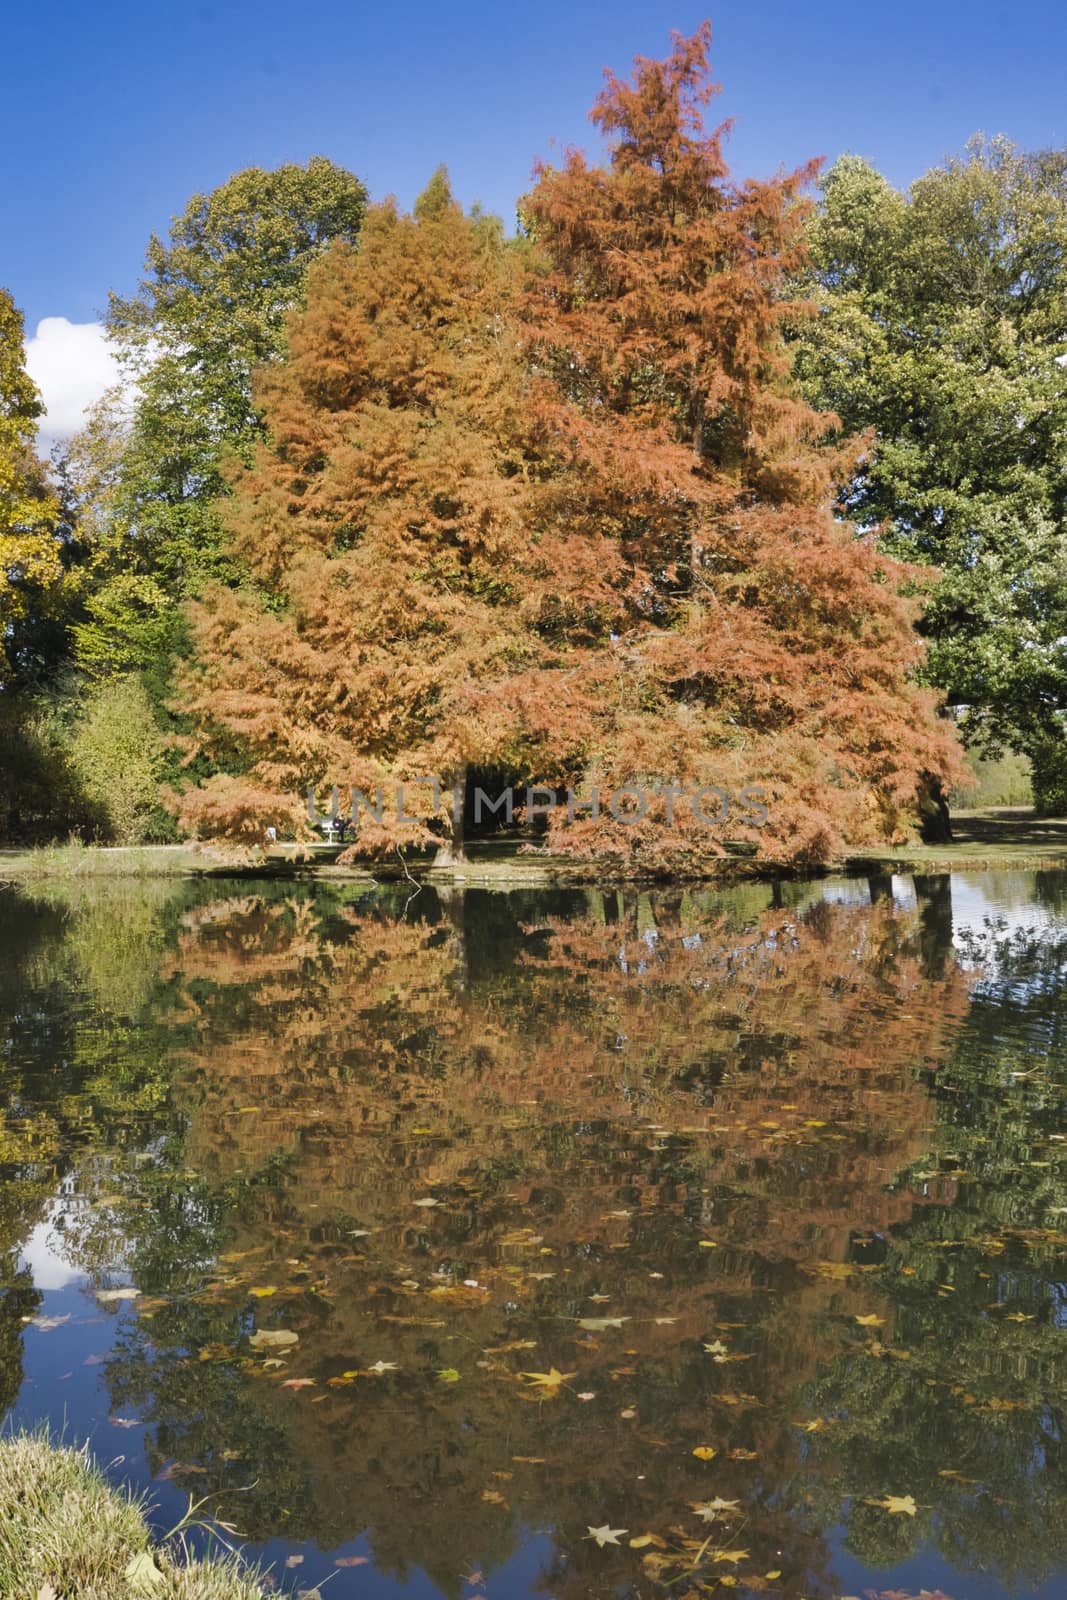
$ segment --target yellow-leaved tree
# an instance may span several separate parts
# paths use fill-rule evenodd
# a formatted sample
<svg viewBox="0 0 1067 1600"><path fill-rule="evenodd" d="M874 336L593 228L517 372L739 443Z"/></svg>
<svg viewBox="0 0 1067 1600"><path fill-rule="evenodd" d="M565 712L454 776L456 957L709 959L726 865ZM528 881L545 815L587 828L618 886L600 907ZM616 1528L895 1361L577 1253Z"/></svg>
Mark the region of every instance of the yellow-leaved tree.
<svg viewBox="0 0 1067 1600"><path fill-rule="evenodd" d="M43 409L38 391L25 370L22 317L9 292L0 288L0 687L19 677L40 608L48 610L49 596L63 572L56 532L60 506L49 485L44 465L34 453L36 423Z"/></svg>

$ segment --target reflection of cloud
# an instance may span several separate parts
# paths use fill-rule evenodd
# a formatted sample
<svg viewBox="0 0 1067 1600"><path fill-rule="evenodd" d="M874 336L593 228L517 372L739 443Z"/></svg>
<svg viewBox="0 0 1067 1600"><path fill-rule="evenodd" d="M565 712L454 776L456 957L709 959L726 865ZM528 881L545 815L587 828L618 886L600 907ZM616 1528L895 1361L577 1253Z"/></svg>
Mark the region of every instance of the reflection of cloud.
<svg viewBox="0 0 1067 1600"><path fill-rule="evenodd" d="M83 1278L85 1274L79 1269L70 1265L57 1251L56 1246L61 1244L62 1236L55 1233L52 1218L36 1226L28 1237L21 1252L22 1263L31 1271L35 1287L44 1291L59 1289Z"/></svg>
<svg viewBox="0 0 1067 1600"><path fill-rule="evenodd" d="M83 425L85 410L119 379L118 365L107 343L102 322L76 324L61 316L46 317L38 323L36 333L26 342L26 363L29 374L40 390L47 412L40 425L38 449L44 454L56 441L68 438Z"/></svg>

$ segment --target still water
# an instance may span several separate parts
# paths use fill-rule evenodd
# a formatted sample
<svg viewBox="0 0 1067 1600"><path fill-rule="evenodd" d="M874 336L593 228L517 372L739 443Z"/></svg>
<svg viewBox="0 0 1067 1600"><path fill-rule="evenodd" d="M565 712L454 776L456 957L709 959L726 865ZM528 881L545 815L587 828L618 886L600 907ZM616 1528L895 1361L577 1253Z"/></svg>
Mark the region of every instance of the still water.
<svg viewBox="0 0 1067 1600"><path fill-rule="evenodd" d="M526 1600L700 1595L1017 1597L1067 1595L1067 1121L1067 874L998 872L920 880L889 878L702 891L493 893L236 882L115 884L0 891L0 1412L89 1442L114 1479L149 1491L160 1531L204 1497L283 1594L323 1588L324 1600Z"/></svg>

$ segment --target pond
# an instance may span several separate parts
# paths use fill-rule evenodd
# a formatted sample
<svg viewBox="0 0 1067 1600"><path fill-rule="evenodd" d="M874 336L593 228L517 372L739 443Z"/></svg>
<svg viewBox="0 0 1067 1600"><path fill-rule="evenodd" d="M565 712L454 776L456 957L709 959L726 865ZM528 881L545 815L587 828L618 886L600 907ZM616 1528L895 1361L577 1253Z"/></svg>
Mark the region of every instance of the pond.
<svg viewBox="0 0 1067 1600"><path fill-rule="evenodd" d="M1067 874L999 872L928 878L873 878L731 888L497 893L314 884L110 882L0 892L0 1407L11 1425L47 1424L92 1448L113 1479L150 1492L160 1532L202 1500L286 1594L324 1587L325 1600L696 1595L1046 1597L1067 1594L1067 1123Z"/></svg>

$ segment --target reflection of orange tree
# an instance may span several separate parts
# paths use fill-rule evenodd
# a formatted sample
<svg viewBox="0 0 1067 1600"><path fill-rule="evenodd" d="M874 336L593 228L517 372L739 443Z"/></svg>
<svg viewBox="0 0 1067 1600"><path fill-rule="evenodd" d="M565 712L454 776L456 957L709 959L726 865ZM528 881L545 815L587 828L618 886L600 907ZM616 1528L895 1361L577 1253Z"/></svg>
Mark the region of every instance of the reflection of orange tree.
<svg viewBox="0 0 1067 1600"><path fill-rule="evenodd" d="M922 1149L931 1106L915 1069L939 1061L947 1025L966 1009L966 989L957 971L923 982L915 923L884 905L767 912L736 929L702 904L665 896L588 903L591 914L524 927L521 958L496 972L460 902L442 911L424 890L425 922L399 922L371 909L318 918L313 900L232 902L187 925L172 962L198 1042L174 1090L189 1119L183 1160L216 1187L241 1185L231 1255L200 1296L142 1320L156 1348L133 1347L111 1367L114 1394L153 1406L163 1448L209 1470L196 1488L258 1477L265 1487L241 1503L249 1532L287 1529L332 1545L368 1527L385 1568L422 1564L449 1590L466 1562L497 1563L513 1544L515 1522L553 1527L569 1557L552 1590L586 1594L640 1572L641 1554L584 1540L587 1524L654 1532L669 1542L708 1531L689 1508L716 1495L740 1502L713 1540L752 1554L719 1570L744 1575L783 1567L788 1592L816 1592L826 1557L785 1494L801 1460L795 1396L869 1305L861 1277L842 1284L832 1271L911 1210L886 1186ZM259 1329L296 1332L292 1350L251 1352L243 1337L251 1313ZM574 1374L547 1386L520 1373ZM223 1461L239 1431L243 1462Z"/></svg>

